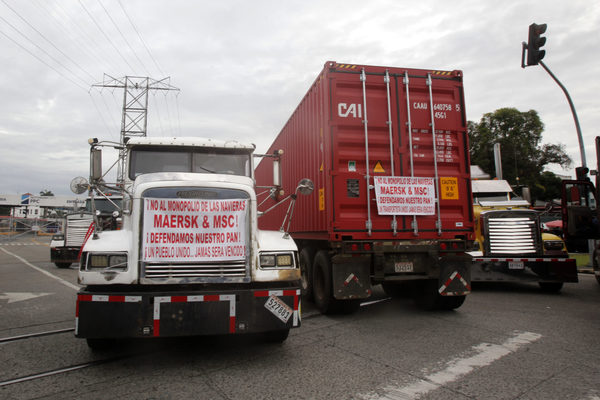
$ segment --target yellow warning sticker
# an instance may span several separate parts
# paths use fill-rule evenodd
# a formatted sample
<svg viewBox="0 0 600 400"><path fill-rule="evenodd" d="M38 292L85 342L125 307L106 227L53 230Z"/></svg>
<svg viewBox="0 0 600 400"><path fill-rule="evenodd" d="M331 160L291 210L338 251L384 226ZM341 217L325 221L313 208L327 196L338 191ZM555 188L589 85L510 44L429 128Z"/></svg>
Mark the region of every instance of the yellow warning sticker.
<svg viewBox="0 0 600 400"><path fill-rule="evenodd" d="M455 177L440 177L440 185L441 199L446 200L444 199L451 200L458 200L459 198L458 179Z"/></svg>
<svg viewBox="0 0 600 400"><path fill-rule="evenodd" d="M378 173L384 173L385 171L380 161L377 161L373 170L373 172Z"/></svg>
<svg viewBox="0 0 600 400"><path fill-rule="evenodd" d="M319 191L319 211L324 211L325 209L325 195L324 188L320 188Z"/></svg>
<svg viewBox="0 0 600 400"><path fill-rule="evenodd" d="M323 162L320 167L319 171L321 172L325 171L324 170Z"/></svg>

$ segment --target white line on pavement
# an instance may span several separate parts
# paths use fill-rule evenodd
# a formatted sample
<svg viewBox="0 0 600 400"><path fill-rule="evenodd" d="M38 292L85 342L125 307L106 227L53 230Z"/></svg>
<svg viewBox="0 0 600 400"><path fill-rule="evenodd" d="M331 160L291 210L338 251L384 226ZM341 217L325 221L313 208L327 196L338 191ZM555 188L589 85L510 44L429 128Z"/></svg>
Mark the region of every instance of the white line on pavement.
<svg viewBox="0 0 600 400"><path fill-rule="evenodd" d="M472 356L464 358L458 358L448 362L445 369L428 375L406 386L400 387L388 386L383 389L383 395L372 397L371 396L365 397L372 400L381 399L400 400L415 399L431 391L439 388L458 379L463 376L472 372L476 369L490 365L495 361L507 355L516 351L523 346L534 342L541 338L540 334L529 332L515 332L515 334L502 344L498 344L482 343L471 348L476 354Z"/></svg>
<svg viewBox="0 0 600 400"><path fill-rule="evenodd" d="M79 291L80 287L71 283L40 268L30 263L25 259L13 253L8 251L3 248L0 248L4 252L16 258L26 265L48 276L49 277L58 281L64 285L70 288Z"/></svg>

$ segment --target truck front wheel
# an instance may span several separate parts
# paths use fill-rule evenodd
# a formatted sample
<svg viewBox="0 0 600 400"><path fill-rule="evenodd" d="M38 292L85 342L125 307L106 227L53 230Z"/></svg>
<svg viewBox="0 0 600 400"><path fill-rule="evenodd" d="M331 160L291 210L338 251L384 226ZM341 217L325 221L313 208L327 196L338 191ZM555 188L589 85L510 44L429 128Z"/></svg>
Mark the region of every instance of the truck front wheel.
<svg viewBox="0 0 600 400"><path fill-rule="evenodd" d="M55 265L59 268L69 268L72 263L66 262L55 262Z"/></svg>
<svg viewBox="0 0 600 400"><path fill-rule="evenodd" d="M331 261L327 251L318 251L315 257L313 267L313 293L316 306L322 314L330 314L338 311L338 301L333 297L332 288L332 280Z"/></svg>
<svg viewBox="0 0 600 400"><path fill-rule="evenodd" d="M285 330L280 330L265 332L263 335L265 341L271 343L283 343L287 338L289 334L289 329L283 329Z"/></svg>
<svg viewBox="0 0 600 400"><path fill-rule="evenodd" d="M304 247L300 252L299 256L299 260L301 275L302 294L305 299L311 301L313 300L313 286L312 282L313 270L313 261L315 252L312 248Z"/></svg>

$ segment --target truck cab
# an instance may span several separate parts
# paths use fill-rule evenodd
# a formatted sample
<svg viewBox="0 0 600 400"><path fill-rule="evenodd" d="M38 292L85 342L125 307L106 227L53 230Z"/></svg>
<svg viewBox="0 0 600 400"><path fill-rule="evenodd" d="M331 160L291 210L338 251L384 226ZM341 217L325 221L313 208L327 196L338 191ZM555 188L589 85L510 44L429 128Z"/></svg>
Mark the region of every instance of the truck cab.
<svg viewBox="0 0 600 400"><path fill-rule="evenodd" d="M577 282L577 272L574 260L568 258L567 250L563 240L559 236L542 231L538 212L531 209L528 201L516 197L507 181L503 180L472 180L473 208L476 221L476 249L471 253L473 260L471 273L473 281L514 281L537 282L544 291L559 292L565 282Z"/></svg>
<svg viewBox="0 0 600 400"><path fill-rule="evenodd" d="M259 230L257 226L256 192L253 176L253 146L237 142L195 138L130 138L125 144L123 180L114 186L122 188L122 230L94 232L84 245L79 268L79 283L86 286L78 293L76 336L86 338L92 348L108 338L131 337L152 337L263 332L278 342L286 338L290 328L300 326L300 276L296 246L293 240L282 232ZM97 191L110 186L102 182L102 174L98 169L101 144L92 140L91 185Z"/></svg>

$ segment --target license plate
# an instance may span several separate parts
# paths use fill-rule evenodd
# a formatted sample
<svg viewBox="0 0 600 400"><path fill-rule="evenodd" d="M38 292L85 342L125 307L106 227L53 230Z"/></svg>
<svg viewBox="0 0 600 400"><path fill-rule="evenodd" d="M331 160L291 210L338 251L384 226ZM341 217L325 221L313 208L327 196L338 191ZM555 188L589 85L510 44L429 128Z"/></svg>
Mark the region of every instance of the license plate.
<svg viewBox="0 0 600 400"><path fill-rule="evenodd" d="M396 273L409 272L413 272L413 263L411 262L395 262L395 264L394 269Z"/></svg>
<svg viewBox="0 0 600 400"><path fill-rule="evenodd" d="M508 264L508 268L512 270L523 269L524 269L524 262L518 261L509 261Z"/></svg>
<svg viewBox="0 0 600 400"><path fill-rule="evenodd" d="M287 323L293 312L291 308L280 299L277 296L271 295L268 299L264 306L267 309L283 322Z"/></svg>

